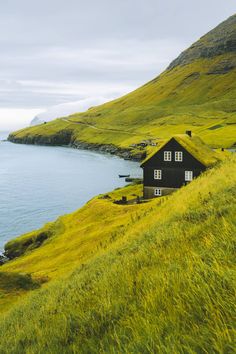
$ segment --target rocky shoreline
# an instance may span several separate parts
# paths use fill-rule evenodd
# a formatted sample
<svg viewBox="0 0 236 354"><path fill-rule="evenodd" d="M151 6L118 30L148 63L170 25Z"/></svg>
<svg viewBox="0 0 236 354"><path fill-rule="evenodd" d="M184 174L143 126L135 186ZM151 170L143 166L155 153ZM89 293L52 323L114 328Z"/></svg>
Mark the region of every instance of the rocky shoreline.
<svg viewBox="0 0 236 354"><path fill-rule="evenodd" d="M144 151L140 152L134 152L130 149L126 149L117 147L111 144L94 144L76 141L68 146L78 149L83 149L100 152L101 153L107 153L109 154L118 156L126 160L139 161L143 160L146 156L146 154Z"/></svg>
<svg viewBox="0 0 236 354"><path fill-rule="evenodd" d="M8 262L9 260L4 253L0 253L0 266L1 266Z"/></svg>
<svg viewBox="0 0 236 354"><path fill-rule="evenodd" d="M12 134L8 135L8 141L19 144L37 145L50 146L64 146L77 149L81 149L94 151L118 156L126 160L139 161L143 160L146 156L146 151L144 150L137 151L137 150L126 148L121 148L116 146L112 144L101 144L84 142L73 138L73 131L64 130L59 132L54 135L47 136L37 135L32 136L28 135L23 138Z"/></svg>

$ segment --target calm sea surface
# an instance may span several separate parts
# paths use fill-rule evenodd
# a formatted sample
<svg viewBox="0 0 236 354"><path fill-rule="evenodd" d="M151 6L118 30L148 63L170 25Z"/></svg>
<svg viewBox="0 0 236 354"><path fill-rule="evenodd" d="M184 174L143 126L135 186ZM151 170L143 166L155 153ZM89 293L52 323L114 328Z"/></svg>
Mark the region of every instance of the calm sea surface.
<svg viewBox="0 0 236 354"><path fill-rule="evenodd" d="M22 145L18 145L0 141L0 253L5 243L12 238L40 227L45 223L53 220L60 215L71 212L77 209L94 196L98 194L108 192L115 188L126 184L124 179L118 179L118 174L130 174L133 176L141 176L141 170L138 163L123 160L116 157L86 151L60 147L50 147ZM7 133L0 133L0 140L7 137Z"/></svg>

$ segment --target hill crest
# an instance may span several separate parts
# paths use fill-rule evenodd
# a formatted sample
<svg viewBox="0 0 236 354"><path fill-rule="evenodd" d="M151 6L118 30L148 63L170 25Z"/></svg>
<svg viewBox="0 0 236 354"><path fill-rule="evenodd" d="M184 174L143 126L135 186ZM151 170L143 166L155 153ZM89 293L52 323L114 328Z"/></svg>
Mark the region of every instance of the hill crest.
<svg viewBox="0 0 236 354"><path fill-rule="evenodd" d="M183 52L169 65L168 69L172 69L179 65L185 65L189 64L195 60L201 58L210 58L227 53L232 53L236 52L236 14L235 14L203 36L196 42Z"/></svg>
<svg viewBox="0 0 236 354"><path fill-rule="evenodd" d="M74 114L68 118L59 119L47 124L29 128L11 134L9 140L20 143L56 145L69 145L74 147L94 149L118 154L122 148L126 157L141 156L143 157L146 151L140 151L140 142L145 141L151 141L157 144L173 135L182 133L189 129L202 138L204 142L213 147L231 147L235 145L236 125L236 15L233 15L203 37L182 54L170 65L168 70L138 89L118 99L93 108L85 112Z"/></svg>

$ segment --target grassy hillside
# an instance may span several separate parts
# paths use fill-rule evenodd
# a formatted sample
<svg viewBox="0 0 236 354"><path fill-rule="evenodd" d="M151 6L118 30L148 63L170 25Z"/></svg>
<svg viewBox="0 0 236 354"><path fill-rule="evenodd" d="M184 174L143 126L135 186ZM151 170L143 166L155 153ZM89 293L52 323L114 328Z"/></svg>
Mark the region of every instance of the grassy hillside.
<svg viewBox="0 0 236 354"><path fill-rule="evenodd" d="M109 144L121 148L128 148L132 151L131 145L136 144L145 139L153 139L157 141L177 133L182 133L188 128L202 137L204 141L214 147L230 147L235 144L236 128L236 46L235 42L236 34L236 14L208 34L203 37L175 60L164 73L137 90L119 99L91 109L84 113L72 115L68 118L59 119L47 124L21 130L10 135L10 139L15 142L57 144L69 144L80 145L81 142L85 144ZM134 149L133 154L137 153L137 149Z"/></svg>
<svg viewBox="0 0 236 354"><path fill-rule="evenodd" d="M236 279L235 274L235 240L236 226L235 222L236 202L236 160L235 155L201 176L169 197L156 199L144 204L122 206L111 203L126 193L130 199L140 193L141 186L132 186L95 198L76 213L62 217L54 224L48 225L42 230L24 236L7 245L9 252L17 251L22 255L1 267L1 272L9 276L12 273L31 273L31 282L48 277L47 283L25 296L20 298L14 307L0 317L0 353L141 353L157 352L166 353L234 353L236 336L234 319ZM41 244L37 244L37 235L43 232L49 236Z"/></svg>
<svg viewBox="0 0 236 354"><path fill-rule="evenodd" d="M85 263L96 255L124 233L125 229L132 225L132 221L150 209L152 203L136 205L119 206L112 201L119 200L124 195L130 200L135 199L137 195L141 196L143 187L139 184L116 190L104 196L99 196L93 199L82 208L71 214L63 216L54 222L46 224L42 229L24 235L7 243L5 247L6 253L12 261L0 267L0 311L7 311L10 306L21 297L27 293L24 288L7 288L1 284L1 275L9 277L9 282L11 282L11 275L19 276L29 274L33 277L32 281L40 285L67 273L77 266Z"/></svg>

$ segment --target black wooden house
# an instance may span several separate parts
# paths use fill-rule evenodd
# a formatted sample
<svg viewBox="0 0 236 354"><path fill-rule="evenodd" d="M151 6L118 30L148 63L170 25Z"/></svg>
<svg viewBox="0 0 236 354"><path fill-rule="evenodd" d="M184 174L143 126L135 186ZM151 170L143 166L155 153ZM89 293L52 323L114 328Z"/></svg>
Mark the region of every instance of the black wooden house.
<svg viewBox="0 0 236 354"><path fill-rule="evenodd" d="M187 131L186 134L176 135L167 141L162 143L153 154L146 159L141 165L143 169L144 181L144 198L147 199L166 195L172 192L191 181L198 176L204 171L216 163L220 159L217 153L211 149L198 137L190 132L192 131Z"/></svg>

